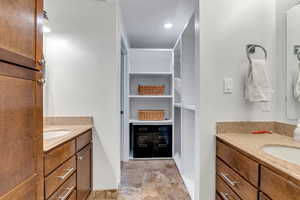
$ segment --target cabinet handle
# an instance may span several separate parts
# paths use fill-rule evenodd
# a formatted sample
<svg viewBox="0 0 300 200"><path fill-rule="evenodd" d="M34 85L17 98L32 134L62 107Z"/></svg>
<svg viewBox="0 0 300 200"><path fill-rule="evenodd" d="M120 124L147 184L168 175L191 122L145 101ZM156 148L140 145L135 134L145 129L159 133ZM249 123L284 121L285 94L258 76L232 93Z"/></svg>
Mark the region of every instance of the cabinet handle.
<svg viewBox="0 0 300 200"><path fill-rule="evenodd" d="M228 176L230 175L226 174L225 174L221 172L219 175L228 183L232 186L234 187L235 186L239 183L238 182L230 180L230 178Z"/></svg>
<svg viewBox="0 0 300 200"><path fill-rule="evenodd" d="M82 156L78 156L77 159L79 160L83 160L85 158Z"/></svg>
<svg viewBox="0 0 300 200"><path fill-rule="evenodd" d="M36 81L40 84L45 84L45 82L46 82L44 78L43 78Z"/></svg>
<svg viewBox="0 0 300 200"><path fill-rule="evenodd" d="M57 197L57 199L64 200L66 200L71 193L74 189L74 187L70 188L65 188L65 189L67 192L62 196Z"/></svg>
<svg viewBox="0 0 300 200"><path fill-rule="evenodd" d="M220 192L220 194L224 200L229 200L229 198L227 198L231 196L231 195L227 193Z"/></svg>
<svg viewBox="0 0 300 200"><path fill-rule="evenodd" d="M72 169L68 169L64 170L67 172L65 174L61 176L56 176L59 178L63 180L67 177L73 172L74 168L70 168Z"/></svg>

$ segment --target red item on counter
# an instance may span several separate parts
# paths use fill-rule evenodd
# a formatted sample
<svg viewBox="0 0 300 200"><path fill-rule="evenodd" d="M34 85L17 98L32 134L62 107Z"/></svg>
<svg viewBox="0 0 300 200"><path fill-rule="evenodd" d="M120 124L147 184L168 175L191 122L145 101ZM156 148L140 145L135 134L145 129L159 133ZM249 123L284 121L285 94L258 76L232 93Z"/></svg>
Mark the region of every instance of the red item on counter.
<svg viewBox="0 0 300 200"><path fill-rule="evenodd" d="M252 134L271 134L274 132L270 131L253 131Z"/></svg>

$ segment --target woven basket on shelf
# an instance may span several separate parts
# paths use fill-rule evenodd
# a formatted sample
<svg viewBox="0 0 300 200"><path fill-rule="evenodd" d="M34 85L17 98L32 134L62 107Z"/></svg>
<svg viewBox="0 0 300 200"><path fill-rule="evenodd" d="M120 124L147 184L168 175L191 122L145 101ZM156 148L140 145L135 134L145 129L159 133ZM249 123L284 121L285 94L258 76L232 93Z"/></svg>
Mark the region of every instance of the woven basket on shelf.
<svg viewBox="0 0 300 200"><path fill-rule="evenodd" d="M139 85L138 88L138 94L141 95L163 95L165 91L165 86L163 85Z"/></svg>
<svg viewBox="0 0 300 200"><path fill-rule="evenodd" d="M164 120L164 110L139 110L138 113L139 120L146 121L159 121Z"/></svg>

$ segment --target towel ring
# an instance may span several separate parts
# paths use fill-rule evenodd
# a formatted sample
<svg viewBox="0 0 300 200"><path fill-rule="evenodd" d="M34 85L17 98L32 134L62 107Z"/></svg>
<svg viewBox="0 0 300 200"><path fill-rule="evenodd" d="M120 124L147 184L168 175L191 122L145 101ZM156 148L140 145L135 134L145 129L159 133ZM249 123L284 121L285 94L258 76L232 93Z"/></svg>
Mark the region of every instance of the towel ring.
<svg viewBox="0 0 300 200"><path fill-rule="evenodd" d="M299 63L300 61L300 51L298 51L297 56Z"/></svg>
<svg viewBox="0 0 300 200"><path fill-rule="evenodd" d="M256 49L257 48L258 48L262 49L265 55L265 59L266 61L268 56L267 51L263 46L255 44L248 44L246 47L247 55L248 61L249 59L250 64L252 64L252 58L251 60L250 54L254 54ZM300 60L300 54L298 54L299 62Z"/></svg>

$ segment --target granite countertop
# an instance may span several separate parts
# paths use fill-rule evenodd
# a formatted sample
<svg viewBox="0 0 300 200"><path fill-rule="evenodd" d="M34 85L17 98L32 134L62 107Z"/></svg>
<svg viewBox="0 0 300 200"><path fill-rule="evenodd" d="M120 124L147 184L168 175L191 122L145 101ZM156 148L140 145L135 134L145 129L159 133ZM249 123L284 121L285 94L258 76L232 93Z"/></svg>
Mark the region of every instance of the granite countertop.
<svg viewBox="0 0 300 200"><path fill-rule="evenodd" d="M267 153L262 150L262 147L269 145L276 145L293 147L300 148L300 143L294 141L292 137L285 136L275 133L271 134L257 135L250 134L232 133L218 133L217 136L220 140L231 145L231 146L235 147L243 153L267 167L288 179L297 183L300 184L300 165L294 164L288 161L282 160Z"/></svg>
<svg viewBox="0 0 300 200"><path fill-rule="evenodd" d="M52 125L50 126L46 126L44 129L44 131L55 130L70 130L70 133L66 134L68 135L63 136L53 139L44 140L43 148L44 152L47 152L51 150L61 144L72 139L94 127L90 125Z"/></svg>
<svg viewBox="0 0 300 200"><path fill-rule="evenodd" d="M44 133L45 131L58 130L68 130L71 132L63 136L52 139L44 139L43 148L44 152L47 152L60 145L76 137L89 130L93 128L93 121L92 117L45 117L44 120Z"/></svg>

